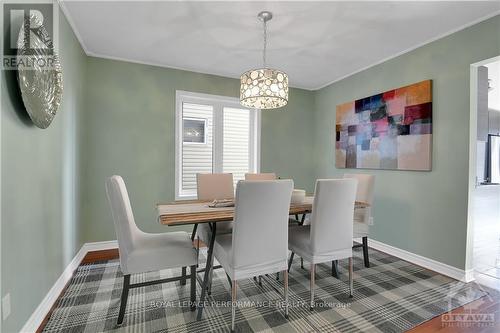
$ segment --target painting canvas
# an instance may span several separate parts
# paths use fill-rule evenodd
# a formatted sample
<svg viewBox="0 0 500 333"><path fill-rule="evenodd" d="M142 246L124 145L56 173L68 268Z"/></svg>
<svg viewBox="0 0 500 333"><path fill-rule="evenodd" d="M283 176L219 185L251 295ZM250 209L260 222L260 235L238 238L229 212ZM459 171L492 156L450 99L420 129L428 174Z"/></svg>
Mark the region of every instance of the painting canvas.
<svg viewBox="0 0 500 333"><path fill-rule="evenodd" d="M430 171L431 167L432 145L432 80L428 80L336 106L336 137L335 142L336 168L357 168Z"/></svg>

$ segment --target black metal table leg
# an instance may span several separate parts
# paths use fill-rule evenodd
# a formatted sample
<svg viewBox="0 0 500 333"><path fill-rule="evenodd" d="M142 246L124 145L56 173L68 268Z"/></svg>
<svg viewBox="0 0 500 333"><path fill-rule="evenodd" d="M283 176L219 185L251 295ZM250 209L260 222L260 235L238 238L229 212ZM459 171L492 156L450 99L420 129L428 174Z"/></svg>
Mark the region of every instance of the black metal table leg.
<svg viewBox="0 0 500 333"><path fill-rule="evenodd" d="M197 320L201 320L206 295L209 276L211 270L213 258L213 249L215 241L216 233L216 223L210 223L212 233L208 250L204 275L201 292L197 316Z"/></svg>
<svg viewBox="0 0 500 333"><path fill-rule="evenodd" d="M305 212L303 215L302 213L302 217L301 220L299 224L300 225L302 226L304 224L306 216Z"/></svg>
<svg viewBox="0 0 500 333"><path fill-rule="evenodd" d="M199 224L194 224L192 233L191 238L192 241L194 241L198 225Z"/></svg>

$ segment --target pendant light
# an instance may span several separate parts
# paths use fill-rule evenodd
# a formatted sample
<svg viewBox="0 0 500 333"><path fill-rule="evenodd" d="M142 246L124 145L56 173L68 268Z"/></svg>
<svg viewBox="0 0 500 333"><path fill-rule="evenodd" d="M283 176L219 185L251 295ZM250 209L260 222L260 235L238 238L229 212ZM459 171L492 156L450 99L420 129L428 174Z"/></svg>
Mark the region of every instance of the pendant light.
<svg viewBox="0 0 500 333"><path fill-rule="evenodd" d="M267 22L272 19L272 12L265 11L258 13L258 17L263 23L264 36L263 51L263 68L250 70L241 75L240 96L240 102L242 106L260 109L275 109L286 105L288 101L288 76L285 72L275 69L267 68L266 60L267 42Z"/></svg>

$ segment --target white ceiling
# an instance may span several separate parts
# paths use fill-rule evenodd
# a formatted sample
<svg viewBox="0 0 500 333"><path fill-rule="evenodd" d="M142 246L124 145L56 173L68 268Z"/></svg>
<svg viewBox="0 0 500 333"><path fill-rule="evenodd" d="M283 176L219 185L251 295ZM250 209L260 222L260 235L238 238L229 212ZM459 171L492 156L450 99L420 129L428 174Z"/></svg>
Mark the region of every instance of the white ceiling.
<svg viewBox="0 0 500 333"><path fill-rule="evenodd" d="M268 64L289 73L291 86L309 89L317 89L349 75L499 13L500 1L446 2L219 2L113 1L74 1L64 0L63 9L87 54L101 57L112 58L237 78L246 70L262 66L262 23L255 17L260 10L271 10L275 17L269 24Z"/></svg>

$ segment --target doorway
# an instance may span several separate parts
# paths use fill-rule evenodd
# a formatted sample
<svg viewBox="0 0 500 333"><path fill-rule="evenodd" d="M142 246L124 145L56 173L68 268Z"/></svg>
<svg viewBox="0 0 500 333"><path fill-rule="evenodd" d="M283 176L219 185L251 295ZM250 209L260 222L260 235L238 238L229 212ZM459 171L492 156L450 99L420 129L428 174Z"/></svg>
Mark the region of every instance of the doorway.
<svg viewBox="0 0 500 333"><path fill-rule="evenodd" d="M471 120L475 119L477 121L471 121L471 154L469 190L469 222L469 237L468 266L473 272L473 277L480 282L500 290L500 181L499 177L500 171L500 56L471 66Z"/></svg>

